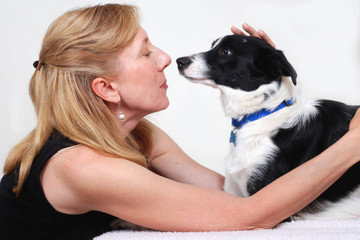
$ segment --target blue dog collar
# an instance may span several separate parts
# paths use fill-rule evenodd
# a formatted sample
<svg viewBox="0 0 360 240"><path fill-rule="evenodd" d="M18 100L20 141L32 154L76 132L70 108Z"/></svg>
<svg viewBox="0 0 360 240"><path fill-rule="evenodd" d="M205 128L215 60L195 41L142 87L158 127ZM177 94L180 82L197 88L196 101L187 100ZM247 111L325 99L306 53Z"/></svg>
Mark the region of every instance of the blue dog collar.
<svg viewBox="0 0 360 240"><path fill-rule="evenodd" d="M290 106L293 104L293 99L288 99L290 100L285 100L277 107L274 110L262 109L256 112L249 114L246 115L240 120L233 118L232 121L233 130L231 131L230 142L234 144L235 147L236 145L236 136L234 132L234 130L236 130L242 128L246 123L255 121L259 119L269 115L285 107Z"/></svg>

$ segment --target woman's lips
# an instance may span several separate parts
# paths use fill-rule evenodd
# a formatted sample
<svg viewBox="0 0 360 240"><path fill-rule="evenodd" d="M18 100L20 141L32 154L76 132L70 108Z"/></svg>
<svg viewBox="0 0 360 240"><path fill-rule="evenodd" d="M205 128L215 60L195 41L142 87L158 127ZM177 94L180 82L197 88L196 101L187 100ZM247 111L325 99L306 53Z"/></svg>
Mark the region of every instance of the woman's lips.
<svg viewBox="0 0 360 240"><path fill-rule="evenodd" d="M159 87L162 88L168 88L167 82L166 81Z"/></svg>

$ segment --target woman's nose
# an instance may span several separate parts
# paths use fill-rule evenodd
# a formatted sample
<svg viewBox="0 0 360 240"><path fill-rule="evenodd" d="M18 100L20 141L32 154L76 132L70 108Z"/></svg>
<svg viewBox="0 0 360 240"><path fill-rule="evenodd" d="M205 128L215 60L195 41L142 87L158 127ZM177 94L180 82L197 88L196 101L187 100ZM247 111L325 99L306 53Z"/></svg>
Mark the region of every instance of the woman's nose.
<svg viewBox="0 0 360 240"><path fill-rule="evenodd" d="M160 52L159 57L159 70L162 71L168 66L170 65L172 60L171 59L169 55L163 51L159 49Z"/></svg>

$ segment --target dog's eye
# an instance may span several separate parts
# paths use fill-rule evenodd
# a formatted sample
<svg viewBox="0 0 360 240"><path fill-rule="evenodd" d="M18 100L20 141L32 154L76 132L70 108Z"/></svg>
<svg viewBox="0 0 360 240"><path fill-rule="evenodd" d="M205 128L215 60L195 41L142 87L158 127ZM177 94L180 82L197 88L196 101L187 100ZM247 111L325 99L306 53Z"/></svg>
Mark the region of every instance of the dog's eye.
<svg viewBox="0 0 360 240"><path fill-rule="evenodd" d="M225 48L223 49L222 49L219 51L220 55L224 56L228 56L231 55L231 51L229 49Z"/></svg>

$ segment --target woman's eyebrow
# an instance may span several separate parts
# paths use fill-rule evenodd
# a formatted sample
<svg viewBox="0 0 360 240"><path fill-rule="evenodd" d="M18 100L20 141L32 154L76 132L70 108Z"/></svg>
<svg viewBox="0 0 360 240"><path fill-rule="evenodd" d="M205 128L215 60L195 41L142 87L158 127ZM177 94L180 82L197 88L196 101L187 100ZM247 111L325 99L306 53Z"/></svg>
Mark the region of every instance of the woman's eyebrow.
<svg viewBox="0 0 360 240"><path fill-rule="evenodd" d="M139 54L142 54L145 50L147 46L147 44L149 40L149 39L147 36L142 42L140 47Z"/></svg>

